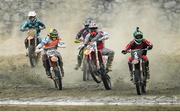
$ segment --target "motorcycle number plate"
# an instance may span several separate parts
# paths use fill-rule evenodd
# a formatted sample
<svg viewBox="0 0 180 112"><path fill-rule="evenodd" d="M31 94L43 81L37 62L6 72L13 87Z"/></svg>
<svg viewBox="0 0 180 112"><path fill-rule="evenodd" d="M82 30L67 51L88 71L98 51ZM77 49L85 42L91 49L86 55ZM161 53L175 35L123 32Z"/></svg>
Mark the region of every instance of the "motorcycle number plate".
<svg viewBox="0 0 180 112"><path fill-rule="evenodd" d="M139 62L139 61L135 59L131 62L134 64L140 63Z"/></svg>
<svg viewBox="0 0 180 112"><path fill-rule="evenodd" d="M85 50L84 53L85 55L89 55L91 52L91 50Z"/></svg>
<svg viewBox="0 0 180 112"><path fill-rule="evenodd" d="M27 39L30 40L34 38L33 36L28 36Z"/></svg>
<svg viewBox="0 0 180 112"><path fill-rule="evenodd" d="M56 62L58 61L58 58L56 56L52 56L51 59L51 61Z"/></svg>

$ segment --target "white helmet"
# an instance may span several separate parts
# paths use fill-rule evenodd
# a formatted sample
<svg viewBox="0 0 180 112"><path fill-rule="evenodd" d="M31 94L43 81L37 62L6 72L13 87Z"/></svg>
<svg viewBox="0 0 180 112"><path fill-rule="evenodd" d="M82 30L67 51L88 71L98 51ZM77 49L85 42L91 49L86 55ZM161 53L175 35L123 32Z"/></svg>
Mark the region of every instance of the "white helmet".
<svg viewBox="0 0 180 112"><path fill-rule="evenodd" d="M33 17L37 16L36 15L36 12L35 11L31 11L28 13L28 17L32 16Z"/></svg>
<svg viewBox="0 0 180 112"><path fill-rule="evenodd" d="M98 29L98 26L97 25L94 21L89 24L89 29Z"/></svg>

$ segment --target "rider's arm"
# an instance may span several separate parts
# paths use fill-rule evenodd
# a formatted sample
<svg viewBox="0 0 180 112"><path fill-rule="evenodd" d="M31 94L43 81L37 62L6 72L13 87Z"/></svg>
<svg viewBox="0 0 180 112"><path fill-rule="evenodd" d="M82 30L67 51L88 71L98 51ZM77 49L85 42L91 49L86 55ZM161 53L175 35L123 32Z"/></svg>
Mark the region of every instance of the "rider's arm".
<svg viewBox="0 0 180 112"><path fill-rule="evenodd" d="M63 48L65 48L66 47L65 42L64 42L61 40L59 40L58 47Z"/></svg>
<svg viewBox="0 0 180 112"><path fill-rule="evenodd" d="M84 30L85 29L82 29L77 33L76 38L77 39L79 39L81 37Z"/></svg>
<svg viewBox="0 0 180 112"><path fill-rule="evenodd" d="M103 32L101 31L97 33L99 34L95 35L97 36L93 38L92 41L92 42L97 41L103 41L109 39L109 34L107 32Z"/></svg>
<svg viewBox="0 0 180 112"><path fill-rule="evenodd" d="M28 29L28 23L27 20L24 24L23 22L23 25L21 25L20 31L27 31Z"/></svg>
<svg viewBox="0 0 180 112"><path fill-rule="evenodd" d="M126 47L125 49L121 51L121 53L125 54L129 51L127 50L130 50L132 45L132 40Z"/></svg>
<svg viewBox="0 0 180 112"><path fill-rule="evenodd" d="M47 37L41 41L42 42L38 44L36 48L40 49L41 48L48 43L49 43L49 38Z"/></svg>
<svg viewBox="0 0 180 112"><path fill-rule="evenodd" d="M84 45L87 45L90 41L90 34L87 34L84 41Z"/></svg>
<svg viewBox="0 0 180 112"><path fill-rule="evenodd" d="M109 39L109 34L106 32L102 32L102 37L97 40L99 41L103 41Z"/></svg>
<svg viewBox="0 0 180 112"><path fill-rule="evenodd" d="M98 32L98 34L90 41L94 42L97 41L102 37L104 36L102 34Z"/></svg>
<svg viewBox="0 0 180 112"><path fill-rule="evenodd" d="M144 40L145 44L146 43L148 49L151 50L153 48L153 44L149 41L145 39Z"/></svg>
<svg viewBox="0 0 180 112"><path fill-rule="evenodd" d="M135 41L131 41L125 48L124 50L127 52L127 51L131 49L132 45L134 42Z"/></svg>
<svg viewBox="0 0 180 112"><path fill-rule="evenodd" d="M42 30L46 28L43 22L39 21L39 25L41 30Z"/></svg>

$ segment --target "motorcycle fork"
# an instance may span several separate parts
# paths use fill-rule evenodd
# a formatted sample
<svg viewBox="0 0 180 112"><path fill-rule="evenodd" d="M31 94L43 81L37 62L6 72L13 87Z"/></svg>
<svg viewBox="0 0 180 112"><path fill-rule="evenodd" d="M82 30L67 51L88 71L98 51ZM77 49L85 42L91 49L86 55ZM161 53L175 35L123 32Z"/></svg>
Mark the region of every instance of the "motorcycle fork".
<svg viewBox="0 0 180 112"><path fill-rule="evenodd" d="M52 64L50 58L52 58L48 56L48 61L50 68L50 69L51 75L53 70Z"/></svg>
<svg viewBox="0 0 180 112"><path fill-rule="evenodd" d="M55 78L55 74L53 73L54 67L54 65L51 60L51 57L48 56L48 62L50 66L50 73L51 73L53 80Z"/></svg>
<svg viewBox="0 0 180 112"><path fill-rule="evenodd" d="M89 54L89 59L92 60L93 60L93 63L95 58L95 64L97 68L97 70L100 69L99 65L99 61L97 55L96 54L98 53L94 52L96 53L92 52L93 53Z"/></svg>
<svg viewBox="0 0 180 112"><path fill-rule="evenodd" d="M28 40L28 48L29 48L29 46L31 46L31 43L32 43L33 46L33 40L34 40L34 48L36 47L37 44L37 38L33 38L33 39L27 39ZM31 42L32 41L32 42Z"/></svg>
<svg viewBox="0 0 180 112"><path fill-rule="evenodd" d="M133 76L133 81L135 84L135 64L132 64L132 68Z"/></svg>
<svg viewBox="0 0 180 112"><path fill-rule="evenodd" d="M95 48L95 58L96 58L96 65L97 65L97 69L100 69L100 62L99 62L98 50L97 47ZM97 45L96 45L97 46Z"/></svg>
<svg viewBox="0 0 180 112"><path fill-rule="evenodd" d="M54 74L53 73L54 70L57 69L61 72L61 70L59 62L59 58L57 56L58 60L55 62L51 61L51 57L49 57L50 68L51 74L53 74L53 75L52 77L55 78L58 76L54 76L56 75ZM61 75L61 74L60 73L60 75Z"/></svg>
<svg viewBox="0 0 180 112"><path fill-rule="evenodd" d="M35 40L34 44L35 42L35 46L37 46L37 38L35 36L34 40L35 38L34 42Z"/></svg>
<svg viewBox="0 0 180 112"><path fill-rule="evenodd" d="M143 81L147 80L146 79L146 75L147 76L145 67L145 63L142 59L142 73Z"/></svg>
<svg viewBox="0 0 180 112"><path fill-rule="evenodd" d="M139 61L140 73L140 82L142 83L144 82L142 82L144 77L143 76L143 62L141 58Z"/></svg>
<svg viewBox="0 0 180 112"><path fill-rule="evenodd" d="M140 59L138 64L132 64L133 78L134 81L132 82L136 83L135 78L135 70L137 69L137 65L140 71L140 75L139 73L140 79L140 83L142 83L142 61Z"/></svg>
<svg viewBox="0 0 180 112"><path fill-rule="evenodd" d="M31 44L31 40L30 39L26 39L28 40L28 49Z"/></svg>

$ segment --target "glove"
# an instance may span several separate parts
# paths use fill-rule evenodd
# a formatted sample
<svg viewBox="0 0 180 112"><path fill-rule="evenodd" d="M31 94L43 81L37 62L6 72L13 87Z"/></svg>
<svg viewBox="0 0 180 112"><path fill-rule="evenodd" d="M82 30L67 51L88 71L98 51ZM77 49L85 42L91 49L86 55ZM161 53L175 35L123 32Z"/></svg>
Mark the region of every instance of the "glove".
<svg viewBox="0 0 180 112"><path fill-rule="evenodd" d="M39 53L40 51L39 47L38 49L37 47L35 50L35 53Z"/></svg>
<svg viewBox="0 0 180 112"><path fill-rule="evenodd" d="M40 30L44 30L45 28L46 27L41 27Z"/></svg>
<svg viewBox="0 0 180 112"><path fill-rule="evenodd" d="M80 43L81 41L77 39L73 42L76 43Z"/></svg>
<svg viewBox="0 0 180 112"><path fill-rule="evenodd" d="M36 46L35 51L35 53L40 53L43 49L44 48L39 48L39 46Z"/></svg>
<svg viewBox="0 0 180 112"><path fill-rule="evenodd" d="M63 48L67 47L66 46L64 42L59 42L58 45L58 47Z"/></svg>
<svg viewBox="0 0 180 112"><path fill-rule="evenodd" d="M152 46L148 46L147 49L150 50L152 49Z"/></svg>
<svg viewBox="0 0 180 112"><path fill-rule="evenodd" d="M122 54L126 54L128 53L124 50L122 50L121 52Z"/></svg>

